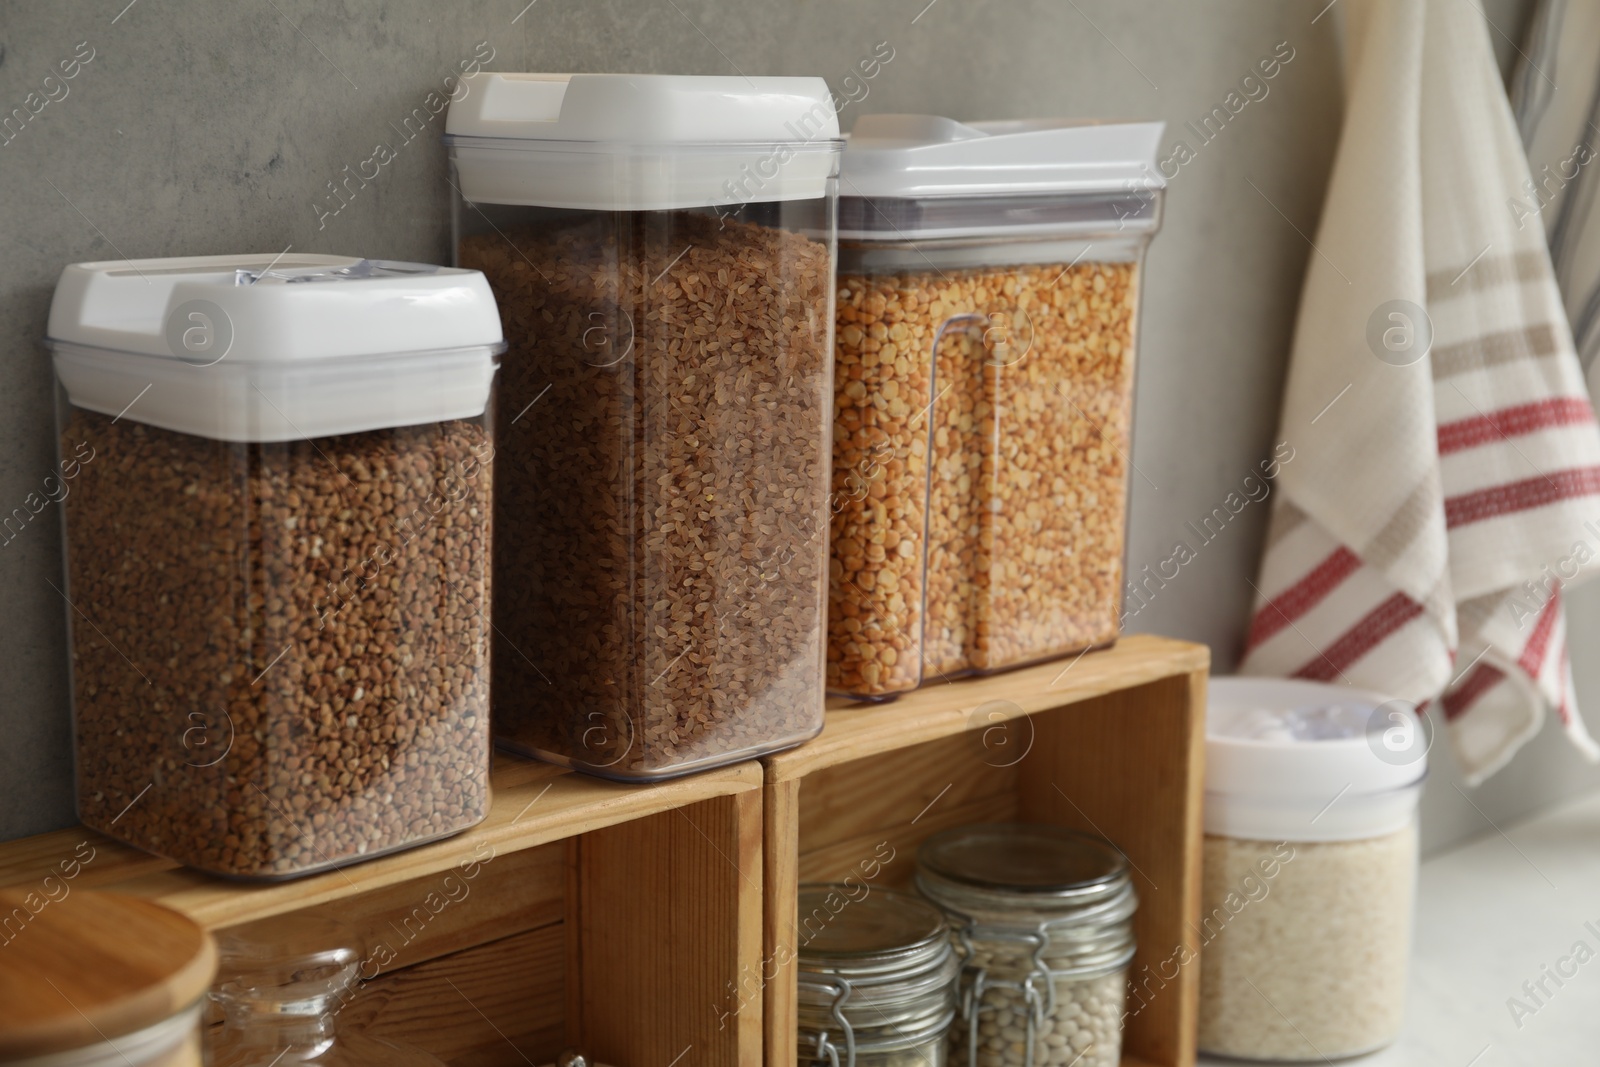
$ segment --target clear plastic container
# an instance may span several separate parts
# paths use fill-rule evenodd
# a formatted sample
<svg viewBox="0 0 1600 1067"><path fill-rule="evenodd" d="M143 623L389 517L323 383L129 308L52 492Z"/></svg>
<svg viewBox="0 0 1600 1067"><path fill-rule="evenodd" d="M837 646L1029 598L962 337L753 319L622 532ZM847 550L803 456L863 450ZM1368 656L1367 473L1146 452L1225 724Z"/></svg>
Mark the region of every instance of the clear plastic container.
<svg viewBox="0 0 1600 1067"><path fill-rule="evenodd" d="M810 884L799 887L798 1062L802 1067L946 1067L949 1030L955 1016L958 964L940 910L913 896L889 890L843 884Z"/></svg>
<svg viewBox="0 0 1600 1067"><path fill-rule="evenodd" d="M498 440L504 456L497 493L495 731L505 747L614 779L660 779L796 745L821 730L823 629L837 126L820 79L483 73L462 79L468 91L450 108L447 137L456 187L457 262L484 271L498 296L510 345L499 399Z"/></svg>
<svg viewBox="0 0 1600 1067"><path fill-rule="evenodd" d="M970 1067L1066 1067L1119 1067L1127 969L1135 950L1131 919L1137 905L1126 858L1111 844L1097 837L1044 824L979 824L946 830L928 839L917 853L917 890L944 910L962 965L960 1009L951 1032L952 1062Z"/></svg>
<svg viewBox="0 0 1600 1067"><path fill-rule="evenodd" d="M1432 732L1413 705L1344 686L1264 678L1215 678L1208 691L1204 872L1200 926L1201 994L1198 1045L1217 1055L1278 1061L1322 1061L1372 1052L1394 1041L1403 1022L1418 860L1417 813Z"/></svg>
<svg viewBox="0 0 1600 1067"><path fill-rule="evenodd" d="M1153 167L1162 124L1087 125L1053 121L961 124L934 116L878 115L859 119L844 155L837 308L828 669L829 692L860 698L886 698L917 687L923 679L1008 668L1115 642L1120 627L1141 263L1158 225L1164 186Z"/></svg>
<svg viewBox="0 0 1600 1067"><path fill-rule="evenodd" d="M218 938L220 961L218 979L210 994L223 1022L210 1041L209 1067L291 1067L301 1063L321 1067L443 1067L443 1062L420 1048L387 1039L368 1036L340 1023L341 1012L356 995L362 979L376 975L376 969L360 950L355 932L334 920L295 916L254 923L224 932Z"/></svg>
<svg viewBox="0 0 1600 1067"><path fill-rule="evenodd" d="M485 280L474 271L316 256L259 256L89 263L67 267L55 292L48 341L58 376L59 498L63 499L79 818L96 829L201 870L251 879L303 874L446 836L479 822L489 807L488 636L493 451L489 410L501 325Z"/></svg>

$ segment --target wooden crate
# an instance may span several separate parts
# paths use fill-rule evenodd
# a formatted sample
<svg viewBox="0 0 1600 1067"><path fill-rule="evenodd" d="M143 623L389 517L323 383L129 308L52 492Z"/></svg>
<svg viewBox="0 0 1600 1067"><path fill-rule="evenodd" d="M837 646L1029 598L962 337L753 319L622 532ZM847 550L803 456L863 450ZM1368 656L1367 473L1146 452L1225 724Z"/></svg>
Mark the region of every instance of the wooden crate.
<svg viewBox="0 0 1600 1067"><path fill-rule="evenodd" d="M930 685L889 704L870 706L833 703L823 735L803 747L766 758L766 942L763 970L743 976L744 986L759 985L766 998L766 1064L787 1067L796 1064L795 970L787 962L796 948L797 886L804 881L838 881L852 874L879 886L906 887L914 872L916 847L935 831L972 822L1019 820L1050 823L1098 833L1116 843L1129 857L1140 902L1134 923L1138 946L1129 979L1143 988L1124 1035L1124 1067L1192 1067L1198 999L1198 966L1179 966L1181 946L1198 950L1204 701L1209 654L1203 646L1137 635L1104 652L985 678Z"/></svg>
<svg viewBox="0 0 1600 1067"><path fill-rule="evenodd" d="M480 826L449 840L299 880L251 886L195 874L80 827L0 845L0 885L37 885L46 896L93 886L158 899L217 929L292 912L328 915L350 923L365 937L371 977L341 1016L375 1034L406 1039L461 1067L521 1067L548 1062L566 1045L581 1046L607 1063L747 1066L761 1060L761 1001L737 1009L732 993L739 974L758 965L762 942L762 772L753 762L654 786L626 786L590 779L535 762L497 760L492 811Z"/></svg>

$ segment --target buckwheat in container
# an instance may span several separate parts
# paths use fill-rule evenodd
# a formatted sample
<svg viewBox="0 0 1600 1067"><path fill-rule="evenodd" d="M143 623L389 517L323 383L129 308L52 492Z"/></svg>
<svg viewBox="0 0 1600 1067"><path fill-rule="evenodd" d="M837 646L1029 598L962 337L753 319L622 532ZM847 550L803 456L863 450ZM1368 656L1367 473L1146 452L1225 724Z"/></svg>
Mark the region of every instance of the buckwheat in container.
<svg viewBox="0 0 1600 1067"><path fill-rule="evenodd" d="M466 94L451 105L447 128L455 188L458 263L486 273L500 303L509 345L496 430L502 457L497 499L495 708L497 740L508 748L626 781L672 776L792 746L821 730L833 266L838 140L834 109L821 79L483 73L462 79Z"/></svg>
<svg viewBox="0 0 1600 1067"><path fill-rule="evenodd" d="M1416 821L1430 733L1412 705L1344 686L1265 678L1216 678L1208 693L1204 871L1200 927L1201 993L1198 1045L1213 1054L1278 1061L1316 1061L1371 1052L1395 1040L1403 1020L1418 858Z"/></svg>
<svg viewBox="0 0 1600 1067"><path fill-rule="evenodd" d="M143 848L217 874L264 879L306 873L446 836L480 821L489 804L488 640L492 474L490 402L501 344L500 322L485 279L476 271L321 256L248 256L82 263L64 270L52 305L48 340L58 378L59 498L64 501L78 808L84 823Z"/></svg>
<svg viewBox="0 0 1600 1067"><path fill-rule="evenodd" d="M1054 120L963 124L925 114L862 116L851 134L842 169L832 480L828 679L829 691L860 698L891 697L930 678L1003 669L1114 642L1119 630L1141 268L1145 248L1158 227L1164 186L1154 165L1162 124L1088 124Z"/></svg>

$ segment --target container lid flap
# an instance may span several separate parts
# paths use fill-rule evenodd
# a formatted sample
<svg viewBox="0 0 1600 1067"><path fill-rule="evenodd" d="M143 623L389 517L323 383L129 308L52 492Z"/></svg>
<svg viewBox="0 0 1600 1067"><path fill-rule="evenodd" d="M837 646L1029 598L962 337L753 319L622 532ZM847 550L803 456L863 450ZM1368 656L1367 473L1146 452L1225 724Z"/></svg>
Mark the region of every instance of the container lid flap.
<svg viewBox="0 0 1600 1067"><path fill-rule="evenodd" d="M445 132L454 136L644 145L759 143L795 143L838 138L838 121L826 82L817 77L763 77L479 72L462 77L463 93L450 105Z"/></svg>
<svg viewBox="0 0 1600 1067"><path fill-rule="evenodd" d="M1044 119L962 123L939 116L911 114L862 115L851 131L841 165L842 196L890 198L1056 193L1122 192L1131 188L1156 189L1166 186L1156 163L1164 122L1105 123L1063 119Z"/></svg>
<svg viewBox="0 0 1600 1067"><path fill-rule="evenodd" d="M330 256L269 254L257 256L215 256L78 263L65 267L55 290L48 325L49 340L205 364L225 359L233 363L298 363L321 359L449 349L501 343L499 310L481 272L420 264Z"/></svg>

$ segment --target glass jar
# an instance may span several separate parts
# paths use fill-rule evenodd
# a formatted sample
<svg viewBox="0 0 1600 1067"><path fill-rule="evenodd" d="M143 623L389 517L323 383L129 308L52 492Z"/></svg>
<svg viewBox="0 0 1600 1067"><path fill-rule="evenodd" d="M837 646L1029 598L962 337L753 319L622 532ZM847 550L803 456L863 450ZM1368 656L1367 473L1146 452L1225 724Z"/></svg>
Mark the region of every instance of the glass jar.
<svg viewBox="0 0 1600 1067"><path fill-rule="evenodd" d="M210 993L223 1019L210 1044L210 1067L290 1067L295 1064L313 1064L317 1067L444 1067L441 1060L412 1045L364 1035L339 1025L339 1015L356 994L365 968L373 969L358 948L355 932L334 920L295 916L260 921L218 935L220 962L218 981Z"/></svg>
<svg viewBox="0 0 1600 1067"><path fill-rule="evenodd" d="M916 687L924 679L1009 668L1114 642L1120 629L1141 263L1159 223L1164 184L1153 168L1163 124L1091 125L1052 120L963 124L929 115L869 115L857 121L842 162L832 478L828 675L829 692L865 699L889 697Z"/></svg>
<svg viewBox="0 0 1600 1067"><path fill-rule="evenodd" d="M960 1010L950 1036L955 1062L974 1067L1031 1067L1047 1064L1073 1064L1077 1067L1118 1067L1127 971L1135 946L1131 920L1137 904L1126 859L1113 845L1098 837L1046 825L982 824L949 829L928 839L917 853L917 890L944 910L962 965Z"/></svg>
<svg viewBox="0 0 1600 1067"><path fill-rule="evenodd" d="M1208 692L1204 867L1200 929L1201 983L1198 1046L1209 1053L1254 1059L1312 1061L1360 1055L1386 1046L1398 1036L1403 1022L1418 861L1417 812L1432 734L1427 720L1409 703L1343 686L1289 679L1212 678Z"/></svg>
<svg viewBox="0 0 1600 1067"><path fill-rule="evenodd" d="M58 378L59 473L45 484L63 504L79 818L95 829L199 869L248 879L299 875L444 837L479 822L489 805L488 640L492 446L489 407L501 325L485 280L477 272L334 257L289 255L95 262L66 267L52 303L48 340Z"/></svg>
<svg viewBox="0 0 1600 1067"><path fill-rule="evenodd" d="M822 645L837 156L837 122L821 79L481 73L465 77L446 124L454 179L457 263L484 271L499 300L509 343L496 428L505 463L497 487L495 725L497 741L513 750L618 780L661 779L797 745L822 727Z"/></svg>
<svg viewBox="0 0 1600 1067"><path fill-rule="evenodd" d="M152 902L124 895L70 887L67 877L50 875L36 889L10 888L0 891L0 1062L16 1067L202 1067L200 1019L204 993L217 967L213 939L189 917Z"/></svg>
<svg viewBox="0 0 1600 1067"><path fill-rule="evenodd" d="M800 886L798 976L799 1064L803 1067L945 1067L948 1030L954 1017L958 965L940 912L914 896L889 890L843 884L810 884Z"/></svg>

